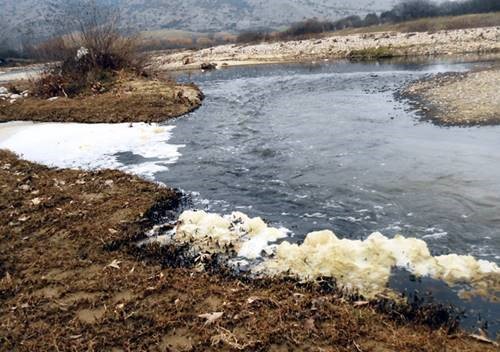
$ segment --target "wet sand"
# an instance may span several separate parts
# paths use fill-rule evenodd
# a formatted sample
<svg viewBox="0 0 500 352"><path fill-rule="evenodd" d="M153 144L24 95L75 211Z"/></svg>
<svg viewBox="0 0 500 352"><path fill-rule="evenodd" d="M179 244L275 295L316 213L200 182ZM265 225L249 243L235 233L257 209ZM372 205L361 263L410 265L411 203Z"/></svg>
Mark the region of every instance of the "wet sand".
<svg viewBox="0 0 500 352"><path fill-rule="evenodd" d="M171 190L116 171L89 172L51 169L18 159L11 153L0 151L0 351L92 350L213 351L243 350L250 351L304 351L309 350L356 351L495 351L494 345L477 341L460 332L447 333L451 325L439 320L444 311L430 309L416 310L404 309L382 299L371 303L344 296L328 280L319 284L302 285L293 281L257 281L233 276L218 267L214 258L193 260L186 257L184 248L152 247L138 250L135 244L158 219L176 208L179 194Z"/></svg>

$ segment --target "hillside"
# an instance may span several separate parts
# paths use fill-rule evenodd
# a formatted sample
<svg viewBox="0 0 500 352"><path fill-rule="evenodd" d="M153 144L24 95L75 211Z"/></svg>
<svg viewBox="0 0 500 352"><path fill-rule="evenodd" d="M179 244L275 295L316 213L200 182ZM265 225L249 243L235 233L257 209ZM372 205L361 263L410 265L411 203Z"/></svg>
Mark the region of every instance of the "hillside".
<svg viewBox="0 0 500 352"><path fill-rule="evenodd" d="M374 11L378 12L389 9L397 0L358 0L354 2L349 2L342 0L224 0L187 0L183 1L167 0L116 0L121 8L123 23L128 27L138 30L171 29L179 29L200 32L223 31L239 31L252 28L264 27L277 28L305 18L317 17L327 19L335 19L354 14L364 15ZM57 7L48 9L50 1L24 0L0 0L0 27L11 32L11 37L16 35L19 30L25 32L30 29L33 37L47 32L47 20L49 14L57 14Z"/></svg>

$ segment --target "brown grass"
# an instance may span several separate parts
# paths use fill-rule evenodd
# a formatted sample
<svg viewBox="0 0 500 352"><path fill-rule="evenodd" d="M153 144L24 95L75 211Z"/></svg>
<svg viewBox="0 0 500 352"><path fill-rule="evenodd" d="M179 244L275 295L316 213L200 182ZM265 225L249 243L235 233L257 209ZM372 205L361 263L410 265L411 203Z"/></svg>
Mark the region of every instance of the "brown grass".
<svg viewBox="0 0 500 352"><path fill-rule="evenodd" d="M113 83L112 88L106 93L68 98L59 98L53 101L34 97L19 100L12 104L6 101L0 101L0 121L23 120L54 122L112 123L121 122L159 122L174 117L180 116L193 110L200 106L203 96L197 87L193 85L182 85L171 82L147 79L143 79L126 76Z"/></svg>
<svg viewBox="0 0 500 352"><path fill-rule="evenodd" d="M376 313L373 306L364 304L356 307L332 292L284 281L245 282L240 279L216 273L209 274L181 267L162 266L150 255L152 248L139 257L134 242L159 214L174 208L177 197L172 191L115 171L89 172L50 169L17 159L13 154L0 151L0 291L0 351L177 351L284 351L466 351L497 351L494 346L474 341L461 334L448 336L445 331L407 322L397 322L388 316ZM222 316L210 325L199 314L223 312ZM173 263L175 252L168 261L166 250L160 258L166 263Z"/></svg>

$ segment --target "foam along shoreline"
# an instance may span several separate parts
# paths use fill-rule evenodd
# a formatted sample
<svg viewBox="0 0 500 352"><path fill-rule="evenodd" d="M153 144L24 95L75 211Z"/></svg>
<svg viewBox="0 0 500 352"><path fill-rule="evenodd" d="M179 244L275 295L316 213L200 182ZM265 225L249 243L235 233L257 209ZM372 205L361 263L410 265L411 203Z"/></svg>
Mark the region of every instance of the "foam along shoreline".
<svg viewBox="0 0 500 352"><path fill-rule="evenodd" d="M271 276L291 275L304 280L312 280L322 277L334 277L342 287L359 292L370 299L386 291L392 269L396 267L405 269L417 276L426 276L443 281L452 286L461 283L466 283L479 293L497 292L500 276L500 268L494 263L467 256L454 254L437 256L432 256L426 243L420 239L397 236L390 239L378 233L371 234L365 241L344 239L340 239L329 230L309 233L302 244L293 244L287 241L276 244L277 240L287 238L287 230L268 227L261 218L250 218L241 212L235 212L230 215L222 216L201 211L186 211L180 215L175 231L171 236L172 241L182 244L189 243L198 254L224 254L234 263L248 262L253 273L260 275Z"/></svg>
<svg viewBox="0 0 500 352"><path fill-rule="evenodd" d="M169 164L175 163L181 155L179 150L183 145L168 144L175 126L163 126L155 123L149 124L141 123L97 124L60 123L8 122L0 124L0 149L7 149L30 161L53 167L64 168L80 168L85 170L116 169L150 179L157 172L167 170ZM141 162L128 165L120 161L116 154L121 153L132 153L140 157Z"/></svg>

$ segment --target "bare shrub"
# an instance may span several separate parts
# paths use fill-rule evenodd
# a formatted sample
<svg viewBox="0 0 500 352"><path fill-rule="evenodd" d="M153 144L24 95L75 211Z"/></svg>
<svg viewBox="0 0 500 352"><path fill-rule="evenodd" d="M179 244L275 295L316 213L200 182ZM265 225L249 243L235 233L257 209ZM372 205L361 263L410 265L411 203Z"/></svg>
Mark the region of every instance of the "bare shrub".
<svg viewBox="0 0 500 352"><path fill-rule="evenodd" d="M136 37L122 35L119 26L119 12L117 8L108 4L104 1L86 0L70 0L61 5L64 11L63 19L57 19L54 26L60 35L46 44L39 49L41 53L45 52L53 58L59 60L59 63L47 70L40 79L34 82L34 93L40 97L64 96L71 97L81 94L97 94L107 91L114 81L118 71L128 71L135 74L143 73L144 60L138 53Z"/></svg>

